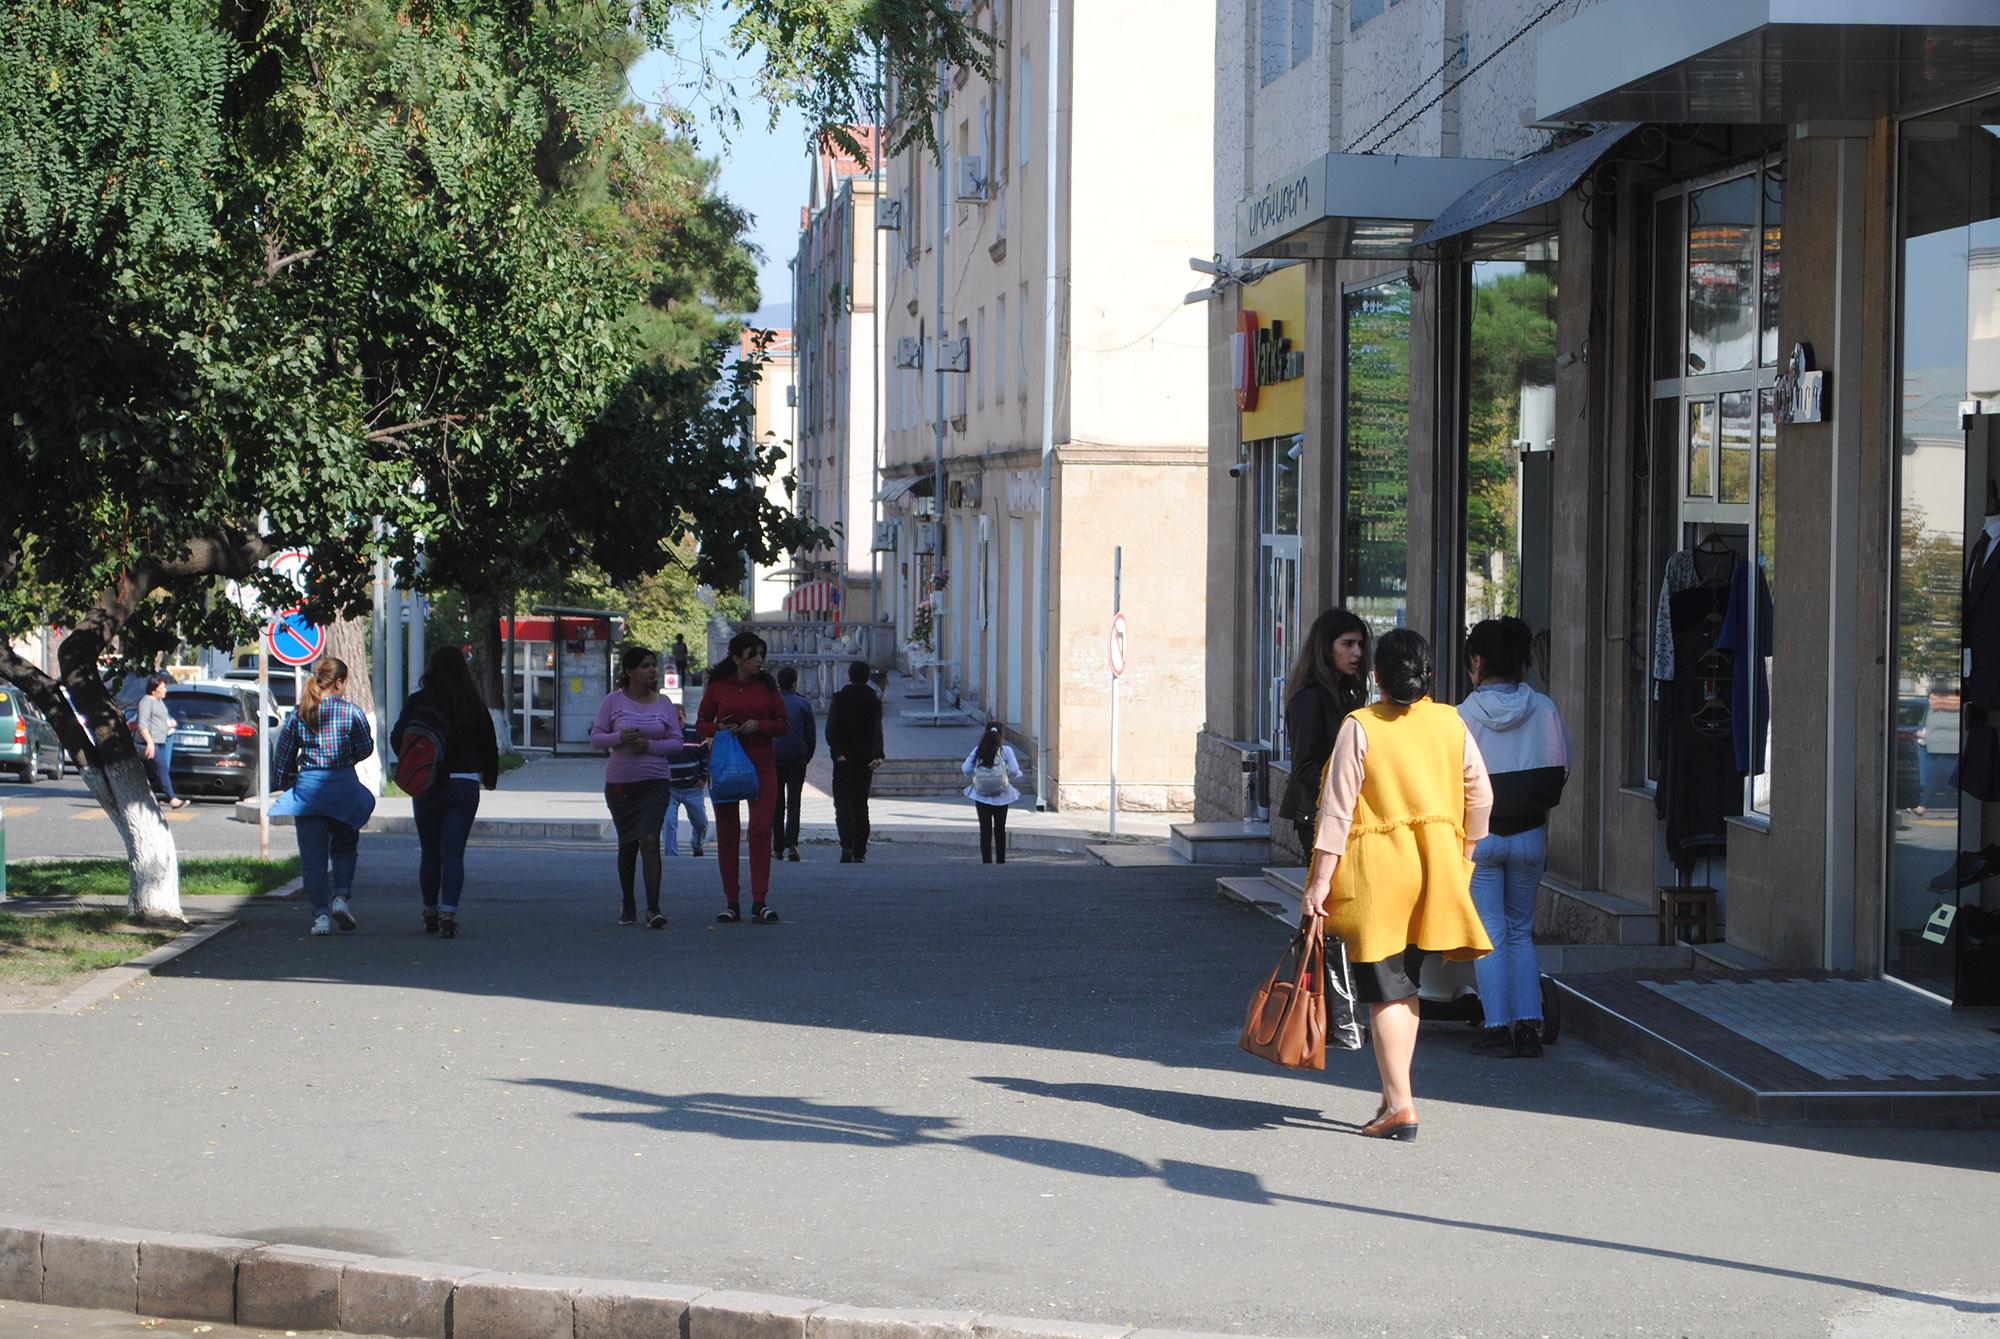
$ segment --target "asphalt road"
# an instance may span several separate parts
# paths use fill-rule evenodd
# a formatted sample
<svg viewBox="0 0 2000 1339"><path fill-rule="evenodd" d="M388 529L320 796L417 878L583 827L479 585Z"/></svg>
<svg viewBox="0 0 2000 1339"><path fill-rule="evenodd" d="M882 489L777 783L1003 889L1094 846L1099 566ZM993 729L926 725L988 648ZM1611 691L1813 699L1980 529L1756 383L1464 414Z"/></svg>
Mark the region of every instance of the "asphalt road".
<svg viewBox="0 0 2000 1339"><path fill-rule="evenodd" d="M4 810L9 860L36 857L62 858L100 856L123 858L125 853L116 830L81 778L73 773L59 782L45 779L30 787L10 778L0 782L0 810ZM191 806L178 811L162 810L183 854L256 854L257 827L232 821L233 799L190 796ZM292 850L289 833L273 831L273 849L283 854Z"/></svg>
<svg viewBox="0 0 2000 1339"><path fill-rule="evenodd" d="M669 930L616 928L608 851L550 846L477 849L461 939L448 943L417 934L407 848L364 840L358 934L311 940L300 904L250 907L242 925L120 999L76 1017L0 1014L0 1199L14 1212L283 1240L502 1268L757 1289L864 1305L937 1306L1268 1335L1996 1334L2000 1143L1991 1131L1750 1127L1569 1040L1537 1062L1474 1058L1463 1027L1427 1028L1417 1071L1422 1140L1390 1146L1353 1137L1375 1104L1369 1058L1338 1056L1325 1076L1282 1073L1234 1047L1243 1002L1281 948L1278 926L1214 897L1212 869L1111 870L1043 855L989 868L955 850L898 844L864 866L780 865L773 896L784 924L713 926L714 861L669 863Z"/></svg>

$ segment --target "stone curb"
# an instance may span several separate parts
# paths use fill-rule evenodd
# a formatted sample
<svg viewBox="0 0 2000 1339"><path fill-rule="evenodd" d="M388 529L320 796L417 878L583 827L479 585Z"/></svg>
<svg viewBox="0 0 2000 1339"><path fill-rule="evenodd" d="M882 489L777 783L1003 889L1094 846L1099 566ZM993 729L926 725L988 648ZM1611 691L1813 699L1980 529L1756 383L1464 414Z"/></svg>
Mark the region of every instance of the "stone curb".
<svg viewBox="0 0 2000 1339"><path fill-rule="evenodd" d="M127 962L96 972L91 980L60 1000L36 1012L66 1015L74 1015L106 998L152 972L157 967L195 948L236 925L234 919L224 919L181 934L163 945Z"/></svg>
<svg viewBox="0 0 2000 1339"><path fill-rule="evenodd" d="M915 1339L1212 1339L1191 1333L949 1310L861 1308L810 1299L660 1284L504 1272L414 1260L381 1258L299 1246L0 1215L0 1300L115 1311L185 1320L423 1339Z"/></svg>

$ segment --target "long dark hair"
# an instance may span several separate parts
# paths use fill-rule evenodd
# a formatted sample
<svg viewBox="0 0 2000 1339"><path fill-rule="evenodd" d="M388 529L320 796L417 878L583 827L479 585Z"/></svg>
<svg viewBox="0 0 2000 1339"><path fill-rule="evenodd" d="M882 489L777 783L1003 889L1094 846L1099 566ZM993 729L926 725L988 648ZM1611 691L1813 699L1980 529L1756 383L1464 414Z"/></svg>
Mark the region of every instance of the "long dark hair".
<svg viewBox="0 0 2000 1339"><path fill-rule="evenodd" d="M998 758L1003 739L1003 727L998 721L992 721L986 725L975 754L975 765L982 767L993 766Z"/></svg>
<svg viewBox="0 0 2000 1339"><path fill-rule="evenodd" d="M1479 657L1484 677L1518 684L1528 667L1534 635L1528 624L1517 617L1507 616L1480 621L1468 634L1465 651L1469 670L1471 658Z"/></svg>
<svg viewBox="0 0 2000 1339"><path fill-rule="evenodd" d="M1311 626L1291 669L1286 686L1286 699L1288 703L1308 686L1318 686L1341 714L1346 714L1365 704L1367 697L1367 677L1370 671L1371 635L1367 625L1360 617L1337 605L1320 614ZM1334 666L1333 651L1335 643L1348 633L1360 633L1363 658L1354 675L1341 675Z"/></svg>
<svg viewBox="0 0 2000 1339"><path fill-rule="evenodd" d="M452 723L476 723L486 711L486 705L471 674L462 650L456 645L443 645L431 653L422 676L421 685L434 708Z"/></svg>
<svg viewBox="0 0 2000 1339"><path fill-rule="evenodd" d="M726 657L708 670L708 681L737 679L736 657L753 648L768 656L768 644L757 634L747 631L740 631L729 641ZM755 679L776 690L776 682L768 671L760 671Z"/></svg>
<svg viewBox="0 0 2000 1339"><path fill-rule="evenodd" d="M1397 705L1411 705L1430 692L1434 675L1432 652L1428 641L1412 629L1396 628L1385 634L1376 647L1376 672L1385 696Z"/></svg>
<svg viewBox="0 0 2000 1339"><path fill-rule="evenodd" d="M623 649L620 659L620 670L617 680L617 688L622 691L627 687L631 673L650 659L655 661L659 659L658 653L649 647L639 644L630 644Z"/></svg>

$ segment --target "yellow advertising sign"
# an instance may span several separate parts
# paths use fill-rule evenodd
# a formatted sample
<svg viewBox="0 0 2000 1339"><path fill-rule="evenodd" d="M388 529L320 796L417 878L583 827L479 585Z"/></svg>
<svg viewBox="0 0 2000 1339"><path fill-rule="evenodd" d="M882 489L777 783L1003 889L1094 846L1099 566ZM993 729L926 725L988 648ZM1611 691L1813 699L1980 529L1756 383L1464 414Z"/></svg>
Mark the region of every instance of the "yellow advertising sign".
<svg viewBox="0 0 2000 1339"><path fill-rule="evenodd" d="M1241 403L1239 440L1250 441L1304 432L1305 371L1308 355L1304 339L1307 265L1292 265L1241 289L1240 317L1233 341L1233 364Z"/></svg>

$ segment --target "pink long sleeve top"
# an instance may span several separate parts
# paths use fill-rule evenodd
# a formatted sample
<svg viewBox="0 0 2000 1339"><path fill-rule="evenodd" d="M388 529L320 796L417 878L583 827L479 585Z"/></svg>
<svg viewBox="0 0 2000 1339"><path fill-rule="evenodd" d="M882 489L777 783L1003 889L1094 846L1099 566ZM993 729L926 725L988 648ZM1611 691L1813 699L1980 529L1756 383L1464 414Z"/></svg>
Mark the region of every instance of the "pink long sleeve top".
<svg viewBox="0 0 2000 1339"><path fill-rule="evenodd" d="M677 707L663 695L650 703L637 703L616 689L602 701L589 735L594 746L610 750L605 773L607 785L650 780L668 781L671 761L681 753L683 745L682 721ZM643 753L622 745L622 732L629 727L637 729L645 742Z"/></svg>

